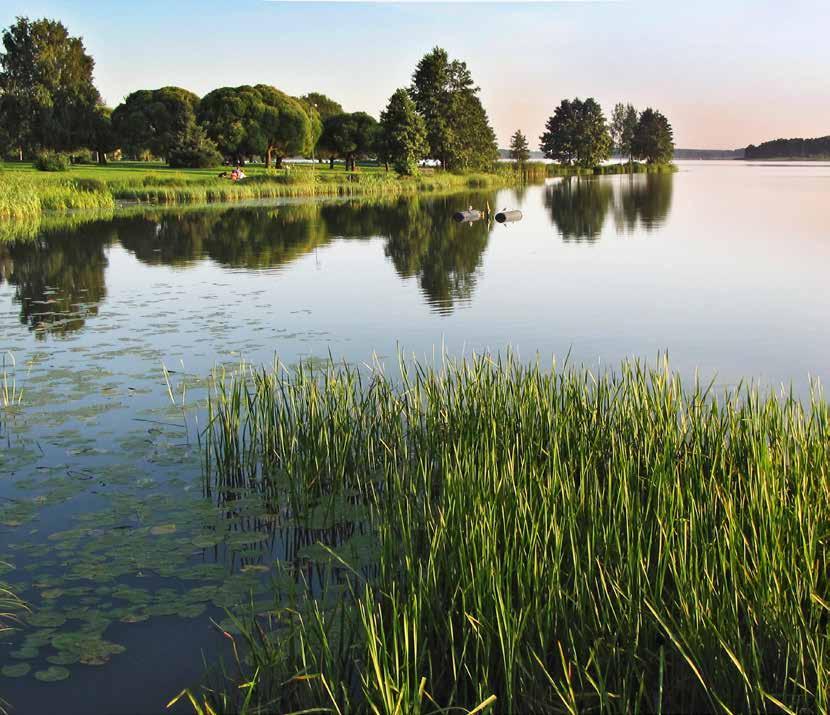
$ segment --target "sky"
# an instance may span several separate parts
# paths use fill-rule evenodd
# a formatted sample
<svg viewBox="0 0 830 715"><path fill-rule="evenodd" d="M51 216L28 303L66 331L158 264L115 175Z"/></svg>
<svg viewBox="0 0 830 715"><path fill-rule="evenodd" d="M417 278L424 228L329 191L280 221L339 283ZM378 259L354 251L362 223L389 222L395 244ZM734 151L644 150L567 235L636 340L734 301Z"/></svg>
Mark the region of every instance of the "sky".
<svg viewBox="0 0 830 715"><path fill-rule="evenodd" d="M830 0L640 0L507 3L274 2L267 0L142 0L138 2L73 0L5 0L0 5L0 26L8 27L17 15L61 19L73 35L80 35L96 62L95 81L106 102L114 107L131 91L168 85L182 86L201 95L219 86L268 83L294 96L317 90L339 101L347 111L367 111L377 116L396 87L407 86L419 58L437 44L468 64L502 148L508 146L510 134L521 128L535 149L546 120L562 98L594 96L608 115L619 100L662 110L672 124L678 148L736 148L774 138L830 135Z"/></svg>

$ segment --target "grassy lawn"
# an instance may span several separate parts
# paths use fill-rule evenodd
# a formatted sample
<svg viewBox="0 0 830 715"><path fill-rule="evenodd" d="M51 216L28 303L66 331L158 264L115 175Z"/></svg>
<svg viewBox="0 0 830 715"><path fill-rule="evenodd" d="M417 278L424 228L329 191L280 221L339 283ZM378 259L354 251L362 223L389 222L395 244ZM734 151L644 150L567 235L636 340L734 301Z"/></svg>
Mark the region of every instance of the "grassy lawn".
<svg viewBox="0 0 830 715"><path fill-rule="evenodd" d="M517 175L508 169L496 173L456 174L425 169L417 177L401 177L379 166L361 166L357 172L346 172L341 164L330 170L327 164L290 164L281 169L267 169L260 165L244 167L248 177L238 183L217 176L223 167L204 169L171 169L160 163L140 162L114 162L107 165L77 165L64 172L40 172L28 163L0 163L0 219L33 220L44 212L71 209L112 209L120 202L138 202L164 204L185 203L192 204L294 196L330 195L335 196L386 195L471 188L488 188L516 183Z"/></svg>

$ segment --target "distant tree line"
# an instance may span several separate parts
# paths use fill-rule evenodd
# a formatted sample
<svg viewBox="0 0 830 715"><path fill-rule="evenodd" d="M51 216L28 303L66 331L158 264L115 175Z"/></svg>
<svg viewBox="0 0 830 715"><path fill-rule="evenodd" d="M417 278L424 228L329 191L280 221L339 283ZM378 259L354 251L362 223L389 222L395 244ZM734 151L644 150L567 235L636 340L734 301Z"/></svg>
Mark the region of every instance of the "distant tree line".
<svg viewBox="0 0 830 715"><path fill-rule="evenodd" d="M436 159L445 170L465 171L490 169L498 157L495 136L466 63L450 59L446 51L436 47L419 61L409 87L394 91L379 120L364 112L345 112L339 103L317 92L295 98L267 84L217 88L201 98L180 86L135 91L113 110L106 107L93 81L94 60L85 50L81 37L72 37L62 23L54 20L20 18L2 33L3 50L0 54L0 152L23 160L45 152L95 151L101 163L115 149L132 158L160 158L172 166L190 167L213 166L224 160L239 162L254 158L279 166L286 157L300 156L342 162L353 171L358 161L372 157L403 174L413 174L424 159Z"/></svg>
<svg viewBox="0 0 830 715"><path fill-rule="evenodd" d="M608 122L595 99L590 97L583 101L578 98L562 100L546 123L546 131L540 138L540 148L546 157L564 165L592 168L611 157L613 150L630 161L635 159L653 163L667 163L671 161L674 153L673 131L667 117L650 107L639 113L633 105L617 103ZM512 136L510 151L511 158L519 164L527 160L529 154L526 139L520 130Z"/></svg>
<svg viewBox="0 0 830 715"><path fill-rule="evenodd" d="M830 158L830 136L815 138L795 138L785 139L781 138L756 145L750 144L744 151L745 159L808 158Z"/></svg>

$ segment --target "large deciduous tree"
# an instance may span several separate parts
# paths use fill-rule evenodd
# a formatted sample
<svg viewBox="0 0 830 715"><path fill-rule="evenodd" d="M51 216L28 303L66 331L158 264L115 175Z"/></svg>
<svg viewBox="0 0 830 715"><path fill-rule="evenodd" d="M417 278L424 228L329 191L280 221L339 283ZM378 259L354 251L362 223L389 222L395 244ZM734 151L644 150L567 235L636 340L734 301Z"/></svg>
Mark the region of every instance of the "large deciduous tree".
<svg viewBox="0 0 830 715"><path fill-rule="evenodd" d="M546 132L542 135L540 147L547 157L566 165L576 164L581 167L588 168L596 166L610 156L612 143L601 107L592 97L583 101L576 98L572 100L563 100L546 123Z"/></svg>
<svg viewBox="0 0 830 715"><path fill-rule="evenodd" d="M32 21L25 17L20 18L2 33L3 52L0 56L0 125L5 142L17 149L20 155L46 149L65 151L91 145L93 138L91 134L100 102L100 96L93 83L94 60L86 52L81 38L70 36L66 27L58 21L43 19Z"/></svg>
<svg viewBox="0 0 830 715"><path fill-rule="evenodd" d="M344 160L345 168L352 171L356 170L356 160L374 155L377 149L379 130L378 124L374 118L363 112L337 114L330 117L325 121L320 143L334 154Z"/></svg>
<svg viewBox="0 0 830 715"><path fill-rule="evenodd" d="M667 163L672 160L674 151L673 133L672 128L666 117L658 111L648 108L641 113L632 144L632 151L635 156L650 163Z"/></svg>
<svg viewBox="0 0 830 715"><path fill-rule="evenodd" d="M196 111L199 101L198 95L180 87L168 86L157 89L136 91L127 96L124 102L114 109L112 116L113 128L124 150L131 154L137 155L147 152L167 160L173 147L180 143L181 138L192 133L196 124Z"/></svg>
<svg viewBox="0 0 830 715"><path fill-rule="evenodd" d="M498 154L495 136L485 111L478 97L479 88L475 86L465 62L457 60L450 61L447 52L437 47L421 59L414 72L409 92L426 124L430 157L439 161L444 169L454 170L485 169L491 167Z"/></svg>
<svg viewBox="0 0 830 715"><path fill-rule="evenodd" d="M390 161L399 174L411 175L417 172L418 162L427 155L429 148L426 137L426 126L424 120L418 113L414 103L405 89L398 89L390 98L388 103L380 118L382 152L385 160Z"/></svg>
<svg viewBox="0 0 830 715"><path fill-rule="evenodd" d="M214 141L222 152L238 161L247 156L257 155L263 157L267 167L274 158L278 167L286 157L311 153L314 140L314 128L311 119L302 102L268 85L225 87L213 91L206 95L199 104L198 119L210 139Z"/></svg>

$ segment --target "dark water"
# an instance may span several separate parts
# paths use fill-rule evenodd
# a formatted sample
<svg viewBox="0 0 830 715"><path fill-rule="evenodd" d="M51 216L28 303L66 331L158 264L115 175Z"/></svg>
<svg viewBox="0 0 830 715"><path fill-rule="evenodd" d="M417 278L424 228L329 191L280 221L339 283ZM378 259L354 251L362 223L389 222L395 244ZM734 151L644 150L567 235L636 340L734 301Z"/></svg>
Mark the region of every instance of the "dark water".
<svg viewBox="0 0 830 715"><path fill-rule="evenodd" d="M678 175L569 179L519 190L370 202L299 202L202 210L130 210L105 221L76 215L65 225L51 220L36 237L0 244L0 345L6 365L0 395L23 389L20 405L0 409L0 557L14 566L3 575L33 607L34 623L5 638L0 665L31 664L31 670L20 678L0 677L0 693L20 713L154 713L202 673L202 651L209 659L224 648L209 619L224 620L223 608L252 598L267 609L276 584L281 595L318 589L334 575L317 561L316 541L342 546L365 538L359 524L295 523L244 494L230 500L203 496L198 442L208 375L218 367L332 355L353 362L395 358L398 350L421 356L514 348L526 359L564 357L602 369L629 355L651 359L668 350L672 365L690 378L696 371L729 387L745 376L773 388L784 383L806 395L810 376L827 380L829 355L827 268L830 263L830 164L684 163ZM453 223L453 211L486 204L523 210L523 221L507 225ZM67 661L68 679L43 683L33 676L56 664L47 658Z"/></svg>

